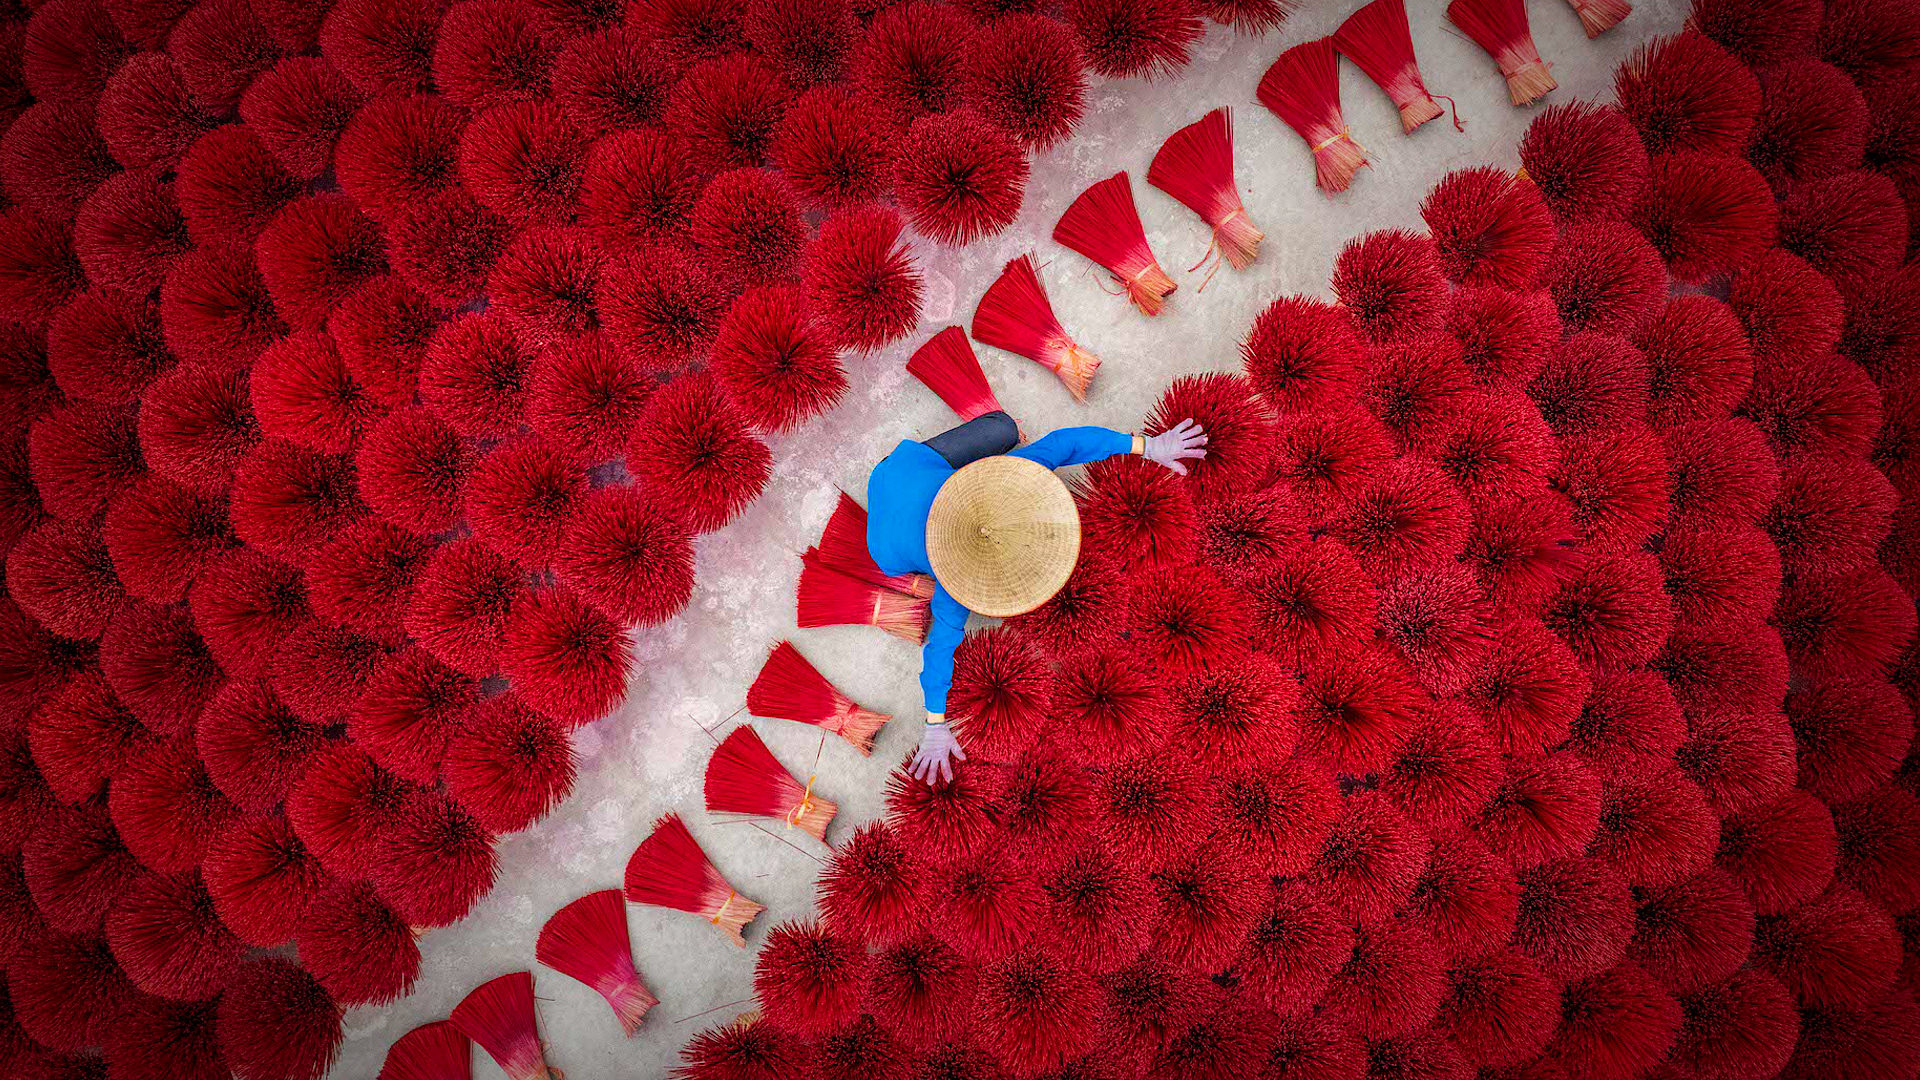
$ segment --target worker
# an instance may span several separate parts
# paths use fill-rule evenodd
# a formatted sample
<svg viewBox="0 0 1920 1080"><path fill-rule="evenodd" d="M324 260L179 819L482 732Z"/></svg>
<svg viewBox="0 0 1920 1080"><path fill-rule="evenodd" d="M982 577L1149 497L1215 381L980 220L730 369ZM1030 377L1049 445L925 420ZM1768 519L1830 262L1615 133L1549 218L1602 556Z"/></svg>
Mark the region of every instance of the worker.
<svg viewBox="0 0 1920 1080"><path fill-rule="evenodd" d="M875 562L885 574L927 573L936 580L921 676L927 716L919 747L910 765L909 774L930 784L951 780L954 761L966 761L965 751L947 722L946 705L953 674L953 657L971 612L1006 618L1038 608L1063 587L1078 561L1081 528L1073 497L1052 470L1127 453L1140 455L1184 476L1188 470L1184 462L1206 457L1207 435L1191 418L1157 435L1128 434L1093 426L1060 429L1016 450L1018 430L1008 413L993 410L924 442L902 441L871 471L868 484L868 547Z"/></svg>

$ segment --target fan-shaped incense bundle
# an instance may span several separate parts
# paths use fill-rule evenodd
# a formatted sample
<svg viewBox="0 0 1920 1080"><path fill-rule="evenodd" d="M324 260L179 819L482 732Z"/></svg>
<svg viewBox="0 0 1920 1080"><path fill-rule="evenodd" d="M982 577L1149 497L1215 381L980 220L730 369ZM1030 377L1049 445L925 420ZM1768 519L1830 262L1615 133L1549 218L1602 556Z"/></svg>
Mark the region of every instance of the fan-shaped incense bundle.
<svg viewBox="0 0 1920 1080"><path fill-rule="evenodd" d="M1612 28L1625 19L1632 12L1632 5L1626 0L1567 0L1579 17L1588 38L1594 38Z"/></svg>
<svg viewBox="0 0 1920 1080"><path fill-rule="evenodd" d="M536 942L536 958L542 963L589 986L607 1000L629 1038L637 1031L644 1016L659 1001L641 982L632 959L625 904L619 890L610 889L589 894L559 909L546 921Z"/></svg>
<svg viewBox="0 0 1920 1080"><path fill-rule="evenodd" d="M842 490L834 512L830 518L817 545L821 561L836 570L902 594L921 599L930 599L934 591L933 578L925 574L885 575L874 562L866 541L868 518L867 511Z"/></svg>
<svg viewBox="0 0 1920 1080"><path fill-rule="evenodd" d="M706 769L705 796L709 812L777 818L824 841L827 828L837 810L838 805L813 793L812 779L803 785L782 766L751 727L737 727L714 751Z"/></svg>
<svg viewBox="0 0 1920 1080"><path fill-rule="evenodd" d="M825 678L790 642L782 641L773 648L747 695L747 708L753 715L815 725L842 737L864 755L871 753L875 735L892 717L859 706Z"/></svg>
<svg viewBox="0 0 1920 1080"><path fill-rule="evenodd" d="M1030 255L1023 255L1010 261L982 296L976 308L971 330L975 340L1027 357L1053 371L1078 401L1083 401L1101 361L1098 357L1078 346L1061 325L1053 311Z"/></svg>
<svg viewBox="0 0 1920 1080"><path fill-rule="evenodd" d="M452 1011L450 1018L452 1024L487 1052L511 1080L559 1080L559 1074L547 1065L538 1032L533 993L534 984L531 972L521 971L497 978L474 989Z"/></svg>
<svg viewBox="0 0 1920 1080"><path fill-rule="evenodd" d="M661 817L629 859L624 878L625 898L630 902L688 912L704 917L728 935L738 946L745 947L742 928L766 908L738 892L708 859L678 815L670 814Z"/></svg>
<svg viewBox="0 0 1920 1080"><path fill-rule="evenodd" d="M915 644L924 644L930 624L930 606L928 602L875 584L838 570L827 564L818 549L810 549L802 555L803 567L799 580L797 600L797 623L802 628L850 624L875 626Z"/></svg>
<svg viewBox="0 0 1920 1080"><path fill-rule="evenodd" d="M1398 109L1405 134L1411 132L1443 111L1424 84L1413 47L1403 0L1373 0L1352 13L1333 36L1333 44L1340 53L1350 59L1387 93Z"/></svg>
<svg viewBox="0 0 1920 1080"><path fill-rule="evenodd" d="M907 362L907 370L931 390L965 421L987 413L1003 410L992 388L988 383L965 331L960 326L948 326L928 339Z"/></svg>
<svg viewBox="0 0 1920 1080"><path fill-rule="evenodd" d="M387 1052L378 1080L470 1080L470 1040L449 1021L436 1021L413 1029L393 1043Z"/></svg>
<svg viewBox="0 0 1920 1080"><path fill-rule="evenodd" d="M1146 316L1161 313L1166 297L1176 290L1176 284L1155 259L1146 240L1132 193L1129 174L1122 171L1085 189L1065 211L1053 230L1053 238L1104 268L1120 282L1132 303Z"/></svg>
<svg viewBox="0 0 1920 1080"><path fill-rule="evenodd" d="M1214 231L1214 243L1225 260L1238 271L1252 264L1265 234L1252 222L1234 182L1230 110L1222 106L1174 133L1163 144L1150 164L1146 180L1198 214Z"/></svg>
<svg viewBox="0 0 1920 1080"><path fill-rule="evenodd" d="M1452 0L1446 9L1448 19L1458 26L1495 60L1508 84L1511 102L1516 106L1531 103L1557 87L1549 71L1550 65L1543 60L1532 38L1523 0Z"/></svg>
<svg viewBox="0 0 1920 1080"><path fill-rule="evenodd" d="M1317 186L1328 192L1345 191L1358 168L1367 163L1366 150L1351 137L1340 105L1337 61L1331 36L1298 44L1282 53L1268 69L1257 88L1256 99L1297 132L1312 150Z"/></svg>

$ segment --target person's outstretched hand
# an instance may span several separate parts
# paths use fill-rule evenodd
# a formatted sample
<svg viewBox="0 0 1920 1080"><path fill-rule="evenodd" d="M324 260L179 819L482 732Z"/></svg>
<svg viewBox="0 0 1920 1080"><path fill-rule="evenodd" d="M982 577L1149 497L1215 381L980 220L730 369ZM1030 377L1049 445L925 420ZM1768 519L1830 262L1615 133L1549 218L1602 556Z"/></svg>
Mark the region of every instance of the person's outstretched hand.
<svg viewBox="0 0 1920 1080"><path fill-rule="evenodd" d="M1181 475L1187 475L1189 471L1183 461L1206 458L1208 437L1200 425L1189 417L1164 433L1144 437L1143 456Z"/></svg>
<svg viewBox="0 0 1920 1080"><path fill-rule="evenodd" d="M966 761L966 755L949 723L930 723L925 726L921 742L909 766L909 775L930 785L951 780L953 773L953 761Z"/></svg>

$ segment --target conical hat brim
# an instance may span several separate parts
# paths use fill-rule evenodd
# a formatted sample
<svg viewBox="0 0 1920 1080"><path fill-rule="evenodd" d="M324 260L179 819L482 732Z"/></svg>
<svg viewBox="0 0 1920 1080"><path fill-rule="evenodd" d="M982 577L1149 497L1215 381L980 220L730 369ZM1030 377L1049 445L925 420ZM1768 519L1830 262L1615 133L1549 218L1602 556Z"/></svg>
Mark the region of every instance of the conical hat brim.
<svg viewBox="0 0 1920 1080"><path fill-rule="evenodd" d="M927 524L927 548L934 576L949 594L972 612L1004 618L1034 610L1060 590L1076 566L1082 536L1077 507L1065 484L1048 468L1022 457L994 456L971 463L946 480L935 497Z"/></svg>

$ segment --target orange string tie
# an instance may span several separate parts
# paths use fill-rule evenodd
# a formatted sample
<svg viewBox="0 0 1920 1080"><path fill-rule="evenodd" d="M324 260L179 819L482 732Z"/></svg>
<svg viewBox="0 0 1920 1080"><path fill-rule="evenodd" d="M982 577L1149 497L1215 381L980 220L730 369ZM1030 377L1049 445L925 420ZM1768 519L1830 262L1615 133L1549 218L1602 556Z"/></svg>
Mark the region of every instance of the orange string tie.
<svg viewBox="0 0 1920 1080"><path fill-rule="evenodd" d="M1224 258L1216 258L1204 277L1202 283L1195 289L1196 293L1204 292L1205 288L1211 283L1220 266L1224 262Z"/></svg>
<svg viewBox="0 0 1920 1080"><path fill-rule="evenodd" d="M1188 269L1187 273L1192 273L1217 256L1218 238L1216 233L1202 257ZM1222 220L1223 225L1226 219Z"/></svg>
<svg viewBox="0 0 1920 1080"><path fill-rule="evenodd" d="M817 774L809 776L804 789L802 798L789 814L786 821L788 827L795 827L802 816L812 808L811 797L811 790L817 778Z"/></svg>
<svg viewBox="0 0 1920 1080"><path fill-rule="evenodd" d="M1215 259L1219 256L1218 247L1218 230L1237 217L1246 216L1245 207L1241 206L1231 211L1212 224L1214 232L1208 248L1200 260L1191 266L1187 272L1191 273L1197 270L1211 259ZM1196 291L1202 291L1211 280L1218 265L1217 260L1214 267L1208 274Z"/></svg>

